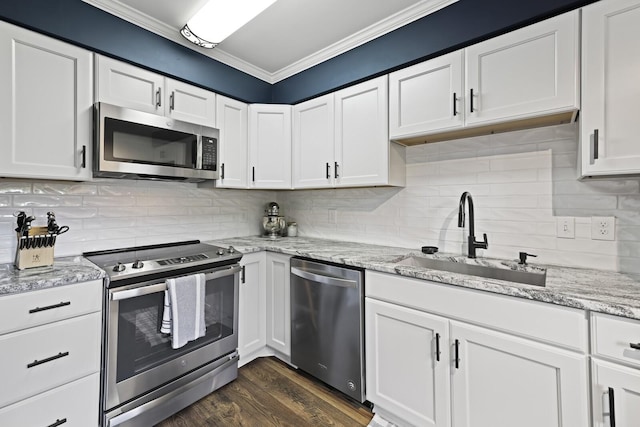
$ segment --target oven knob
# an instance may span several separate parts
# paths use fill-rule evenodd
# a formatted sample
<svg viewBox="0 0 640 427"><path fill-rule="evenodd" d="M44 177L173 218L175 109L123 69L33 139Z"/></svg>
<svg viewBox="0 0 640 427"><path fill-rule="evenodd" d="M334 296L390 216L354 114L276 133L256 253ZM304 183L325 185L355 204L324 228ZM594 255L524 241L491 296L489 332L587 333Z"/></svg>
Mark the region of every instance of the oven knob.
<svg viewBox="0 0 640 427"><path fill-rule="evenodd" d="M233 246L229 246L229 249L228 247L227 252L231 254L235 253L236 250L235 249Z"/></svg>
<svg viewBox="0 0 640 427"><path fill-rule="evenodd" d="M137 260L132 264L132 267L135 269L139 269L143 267L144 265L143 261Z"/></svg>
<svg viewBox="0 0 640 427"><path fill-rule="evenodd" d="M221 256L225 254L225 253L224 249L221 248L217 250L217 254Z"/></svg>
<svg viewBox="0 0 640 427"><path fill-rule="evenodd" d="M126 268L127 267L123 264L119 262L113 267L113 271L116 272L121 272L125 270Z"/></svg>

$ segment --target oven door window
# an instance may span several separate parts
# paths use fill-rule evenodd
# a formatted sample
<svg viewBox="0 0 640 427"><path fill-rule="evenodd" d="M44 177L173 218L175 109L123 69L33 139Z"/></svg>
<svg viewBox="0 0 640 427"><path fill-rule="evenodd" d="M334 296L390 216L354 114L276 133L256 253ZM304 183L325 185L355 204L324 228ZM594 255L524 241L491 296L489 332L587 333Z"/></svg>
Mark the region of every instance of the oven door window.
<svg viewBox="0 0 640 427"><path fill-rule="evenodd" d="M104 154L105 160L123 162L188 168L192 169L196 167L197 153L197 136L195 135L168 129L163 129L111 118L105 118Z"/></svg>
<svg viewBox="0 0 640 427"><path fill-rule="evenodd" d="M119 301L118 317L117 352L117 365L116 382L122 381L174 359L181 355L229 336L233 335L234 305L234 280L233 275L206 282L205 311L206 332L205 336L190 342L178 349L172 349L170 335L160 333L164 303L164 292L155 293Z"/></svg>

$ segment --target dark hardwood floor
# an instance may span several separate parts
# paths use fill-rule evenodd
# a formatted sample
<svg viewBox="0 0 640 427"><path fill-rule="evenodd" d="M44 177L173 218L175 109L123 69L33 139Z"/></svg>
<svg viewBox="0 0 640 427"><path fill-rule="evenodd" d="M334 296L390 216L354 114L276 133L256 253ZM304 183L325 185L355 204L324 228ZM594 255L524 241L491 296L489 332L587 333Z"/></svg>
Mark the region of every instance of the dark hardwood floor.
<svg viewBox="0 0 640 427"><path fill-rule="evenodd" d="M303 427L310 426L367 426L373 415L368 408L346 397L311 377L297 371L275 358L259 358L240 368L237 379L159 424L155 427L246 426L250 427L287 426Z"/></svg>

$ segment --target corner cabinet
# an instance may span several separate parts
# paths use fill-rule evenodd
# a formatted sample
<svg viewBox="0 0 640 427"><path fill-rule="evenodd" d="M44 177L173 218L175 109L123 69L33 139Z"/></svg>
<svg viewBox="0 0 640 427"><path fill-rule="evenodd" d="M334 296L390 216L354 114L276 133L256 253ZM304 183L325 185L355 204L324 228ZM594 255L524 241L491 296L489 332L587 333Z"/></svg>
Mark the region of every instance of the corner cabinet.
<svg viewBox="0 0 640 427"><path fill-rule="evenodd" d="M249 107L249 188L266 189L291 189L291 118L292 110L290 105L252 104Z"/></svg>
<svg viewBox="0 0 640 427"><path fill-rule="evenodd" d="M239 341L238 348L240 359L240 365L246 364L258 355L264 348L266 344L266 272L266 264L265 251L243 255L240 264L242 268L239 293Z"/></svg>
<svg viewBox="0 0 640 427"><path fill-rule="evenodd" d="M640 52L637 41L640 40L640 0L603 0L582 8L582 105L580 130L581 152L581 177L588 177L633 174L640 174L640 146L637 141L640 128L638 117L640 113L640 80L637 73L640 68Z"/></svg>
<svg viewBox="0 0 640 427"><path fill-rule="evenodd" d="M0 87L0 175L6 177L16 177L69 180L89 180L93 176L91 167L93 84L92 53L83 49L37 33L4 22L0 22Z"/></svg>
<svg viewBox="0 0 640 427"><path fill-rule="evenodd" d="M267 346L273 349L280 358L286 361L290 360L291 333L290 328L291 324L290 307L290 255L271 253L266 253L266 329L267 335L266 340Z"/></svg>
<svg viewBox="0 0 640 427"><path fill-rule="evenodd" d="M374 411L398 425L458 427L487 426L498 427L589 426L589 407L587 350L588 339L586 314L582 311L478 291L467 290L432 282L367 271L366 276L366 349L367 399L374 404Z"/></svg>
<svg viewBox="0 0 640 427"><path fill-rule="evenodd" d="M485 133L572 121L579 106L579 11L572 11L511 32L414 66L390 74L390 137L411 144L457 138Z"/></svg>
<svg viewBox="0 0 640 427"><path fill-rule="evenodd" d="M211 127L216 127L216 108L215 93L148 71L130 64L100 55L96 55L96 101L104 102L115 105L165 116L175 119Z"/></svg>
<svg viewBox="0 0 640 427"><path fill-rule="evenodd" d="M216 187L223 188L247 188L248 142L248 105L242 102L225 97L217 94L216 101L217 126L220 131L219 153L220 177L216 182Z"/></svg>

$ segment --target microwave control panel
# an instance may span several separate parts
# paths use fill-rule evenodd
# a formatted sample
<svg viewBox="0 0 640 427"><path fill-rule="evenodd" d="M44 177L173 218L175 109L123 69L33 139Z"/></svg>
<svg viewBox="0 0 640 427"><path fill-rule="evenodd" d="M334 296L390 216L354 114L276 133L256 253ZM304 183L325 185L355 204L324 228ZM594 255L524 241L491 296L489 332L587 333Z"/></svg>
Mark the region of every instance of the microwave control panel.
<svg viewBox="0 0 640 427"><path fill-rule="evenodd" d="M202 170L216 170L217 156L217 142L216 138L202 136Z"/></svg>

